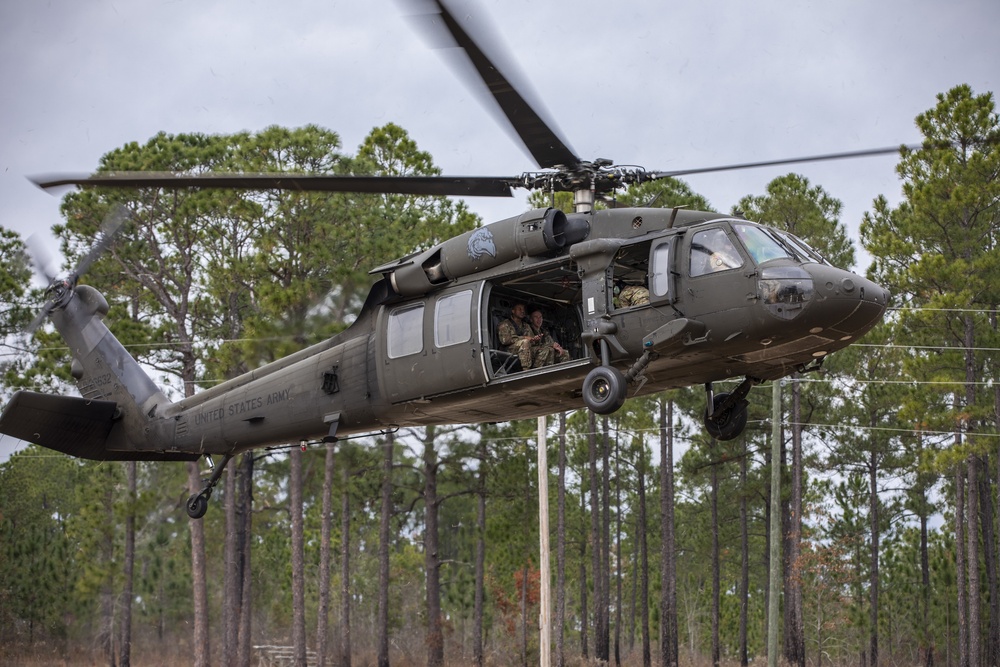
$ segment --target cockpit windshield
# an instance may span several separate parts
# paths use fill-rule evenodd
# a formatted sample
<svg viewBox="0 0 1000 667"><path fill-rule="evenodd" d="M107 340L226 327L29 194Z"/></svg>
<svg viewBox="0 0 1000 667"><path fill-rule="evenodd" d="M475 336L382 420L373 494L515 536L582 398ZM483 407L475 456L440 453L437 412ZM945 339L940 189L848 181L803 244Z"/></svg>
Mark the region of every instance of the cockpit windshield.
<svg viewBox="0 0 1000 667"><path fill-rule="evenodd" d="M776 239L763 228L758 226L744 223L733 223L732 227L754 260L758 265L771 260L785 258L793 258L792 254Z"/></svg>
<svg viewBox="0 0 1000 667"><path fill-rule="evenodd" d="M827 260L805 242L794 235L786 232L776 231L780 238L788 244L796 253L800 255L803 261L830 264Z"/></svg>

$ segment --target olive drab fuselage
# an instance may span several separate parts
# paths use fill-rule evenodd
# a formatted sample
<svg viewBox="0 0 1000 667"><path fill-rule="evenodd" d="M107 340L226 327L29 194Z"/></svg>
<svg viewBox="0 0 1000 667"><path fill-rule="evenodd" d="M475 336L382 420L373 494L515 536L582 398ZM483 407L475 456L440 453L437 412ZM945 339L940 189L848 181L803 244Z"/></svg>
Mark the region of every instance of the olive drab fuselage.
<svg viewBox="0 0 1000 667"><path fill-rule="evenodd" d="M623 376L622 397L646 395L672 388L740 378L764 381L814 367L832 352L854 342L882 318L889 294L866 278L832 266L797 238L745 220L679 209L621 209L566 215L556 209L540 209L460 235L428 250L376 268L373 288L354 324L336 337L184 399L171 403L120 345L102 321L107 305L94 289L81 285L66 305L55 308L51 318L74 352L74 374L85 399L115 405L116 414L105 443L109 458L169 458L176 455L232 454L252 448L422 425L508 421L593 406L586 395L590 375L598 399ZM568 352L565 362L524 370L498 340L498 327L518 302L543 313L549 335ZM615 292L631 286L648 290L647 303L619 305Z"/></svg>
<svg viewBox="0 0 1000 667"><path fill-rule="evenodd" d="M625 209L567 216L550 208L489 225L375 270L381 277L355 323L339 336L184 400L157 409L147 439L135 448L221 454L267 445L419 425L492 422L531 417L584 407L581 384L589 371L604 361L625 372L646 354L652 358L629 387L629 396L747 376L761 380L776 379L819 362L828 354L853 342L880 320L886 306L887 292L867 279L830 265L799 241L749 222L708 213L663 209ZM527 370L503 366L508 356L497 339L498 326L518 301L542 311L555 339L570 352L568 362ZM649 289L649 304L619 308L615 302L615 288L640 282ZM723 265L711 266L712 253L731 253Z"/></svg>

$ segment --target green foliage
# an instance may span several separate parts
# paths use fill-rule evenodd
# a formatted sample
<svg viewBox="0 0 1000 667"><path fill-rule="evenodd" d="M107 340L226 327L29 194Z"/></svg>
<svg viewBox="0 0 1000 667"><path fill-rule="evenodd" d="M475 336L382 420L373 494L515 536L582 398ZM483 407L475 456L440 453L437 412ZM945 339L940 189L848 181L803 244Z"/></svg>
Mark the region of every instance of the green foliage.
<svg viewBox="0 0 1000 667"><path fill-rule="evenodd" d="M863 225L863 239L874 260L872 276L889 286L907 311L827 361L824 376L810 375L798 381L806 443L806 535L795 573L802 581L807 652L833 662L853 661L867 644L871 540L869 471L876 465L881 600L878 627L891 660L915 662L915 648L954 643L956 582L950 488L941 489L935 471L952 465L933 432L975 425L982 449L995 445L995 397L985 382L998 376L997 337L997 121L991 97L957 87L917 120L928 146L900 158L905 200L895 209L880 198ZM437 198L360 194L145 190L130 192L85 190L66 197L60 235L70 265L87 250L107 210L120 201L134 214L120 241L86 278L110 300L109 325L141 360L170 375L182 390L225 379L348 327L369 285L368 269L479 225L464 204ZM122 517L133 512L138 522L134 619L148 645L164 648L186 642L191 615L191 550L183 465L140 465L138 498L127 499L119 465L84 463L30 447L0 466L0 648L39 639L88 646L98 632L99 596L120 590ZM684 661L709 652L711 595L709 483L712 470L718 474L722 589L720 625L724 656L735 656L741 599L740 502L747 502L750 564L749 645L751 657L764 654L770 391L751 391L750 426L740 440L714 444L700 432L705 393L698 387L644 400L631 399L610 421L611 608L622 610L623 639L636 629L639 535L646 532L649 548L651 626L655 642L659 634L660 540L657 400L675 401L677 587ZM531 605L539 561L534 420L438 433L433 444L439 506L442 607L448 656L466 655L473 603L478 473L487 472L486 636L496 655L516 654L521 580L527 568ZM397 125L374 128L353 156L343 151L337 133L313 126L220 136L162 134L105 155L99 170L209 170L411 175L440 173L430 157ZM333 522L334 560L348 552L355 653L367 651L377 609L381 443L362 440L338 443L335 515L346 492L350 509L349 540ZM418 660L425 625L423 477L427 463L422 442L397 440L390 553L390 620L393 650ZM271 452L259 461L255 478L252 558L254 641L284 641L290 626L291 593L287 458ZM566 497L566 647L574 657L583 626L595 637L593 557L603 538L592 533L588 414L568 415ZM855 261L835 197L791 173L739 203L748 216L796 233L841 267ZM0 325L7 336L31 318L38 297L27 291L19 238L0 233ZM324 451L304 454L307 626L314 628ZM30 362L10 365L3 387L63 384L68 364L57 337L41 330L32 344L45 348ZM667 180L631 187L617 204L711 208L682 181ZM213 626L221 603L223 513L205 516ZM919 518L945 516L928 538L929 588L921 581ZM555 527L555 438L550 437L551 523ZM639 526L639 475L646 489L646 526ZM477 436L489 444L486 461L474 457ZM335 564L331 584L336 593L344 582ZM532 206L549 206L548 195L535 195ZM528 608L529 635L538 610ZM969 368L976 392L966 393ZM621 523L621 555L614 542ZM572 205L561 193L556 206Z"/></svg>
<svg viewBox="0 0 1000 667"><path fill-rule="evenodd" d="M79 478L79 463L66 457L52 455L35 446L29 446L0 466L0 604L0 636L0 642L30 642L46 636L65 637L68 630L65 616L73 601L72 596L80 565L73 557L74 543L67 531L67 524L79 510L73 482Z"/></svg>
<svg viewBox="0 0 1000 667"><path fill-rule="evenodd" d="M16 232L0 226L0 397L6 396L8 387L25 387L36 381L38 374L31 371L30 357L38 351L38 341L25 332L40 306L40 291L31 287L32 271L25 244Z"/></svg>
<svg viewBox="0 0 1000 667"><path fill-rule="evenodd" d="M900 331L918 348L905 365L906 374L923 383L906 403L907 414L927 428L946 430L960 428L975 431L987 420L996 428L995 401L990 392L976 390L976 379L995 376L997 356L993 351L1000 345L995 314L1000 298L1000 158L1000 125L991 93L975 95L969 87L962 84L939 96L937 106L916 118L925 142L920 150L903 150L897 170L903 182L904 202L892 209L885 198L876 199L874 212L866 215L861 228L862 240L875 258L871 274L889 287L903 307L900 316Z"/></svg>

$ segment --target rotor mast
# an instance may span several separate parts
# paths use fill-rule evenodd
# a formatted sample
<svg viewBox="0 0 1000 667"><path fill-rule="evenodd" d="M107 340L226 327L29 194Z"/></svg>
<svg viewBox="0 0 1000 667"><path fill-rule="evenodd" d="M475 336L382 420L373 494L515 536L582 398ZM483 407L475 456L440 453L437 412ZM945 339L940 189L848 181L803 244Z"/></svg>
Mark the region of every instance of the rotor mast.
<svg viewBox="0 0 1000 667"><path fill-rule="evenodd" d="M585 188L579 188L574 191L574 198L573 205L575 213L589 213L593 211L595 200L595 186L592 178L589 187Z"/></svg>

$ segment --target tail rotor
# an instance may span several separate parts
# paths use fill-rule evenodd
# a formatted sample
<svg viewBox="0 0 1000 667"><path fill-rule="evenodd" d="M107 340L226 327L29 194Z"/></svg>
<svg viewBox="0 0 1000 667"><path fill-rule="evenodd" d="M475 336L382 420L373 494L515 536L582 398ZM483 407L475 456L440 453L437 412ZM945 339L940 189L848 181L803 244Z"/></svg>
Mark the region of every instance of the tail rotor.
<svg viewBox="0 0 1000 667"><path fill-rule="evenodd" d="M27 333L32 334L39 328L53 311L65 307L73 295L75 287L82 276L86 274L94 262L102 256L111 246L130 214L124 205L119 204L111 210L102 223L97 240L68 275L62 279L49 273L52 258L33 234L28 241L36 269L45 279L48 285L46 292L46 301L41 310L27 328Z"/></svg>

